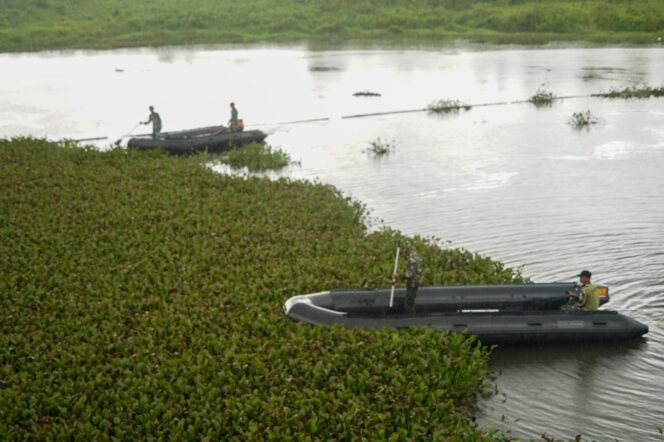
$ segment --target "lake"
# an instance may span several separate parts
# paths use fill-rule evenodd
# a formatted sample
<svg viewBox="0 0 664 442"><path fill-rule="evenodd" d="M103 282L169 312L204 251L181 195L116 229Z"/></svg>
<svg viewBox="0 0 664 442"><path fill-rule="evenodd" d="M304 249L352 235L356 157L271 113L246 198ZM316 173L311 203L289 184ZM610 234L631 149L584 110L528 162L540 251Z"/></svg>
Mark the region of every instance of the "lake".
<svg viewBox="0 0 664 442"><path fill-rule="evenodd" d="M148 106L153 104L164 120L164 131L227 123L230 101L235 101L247 128L267 131L269 144L287 151L296 163L273 175L331 183L368 206L374 225L386 224L405 233L438 238L443 247L461 247L487 255L520 270L535 282L572 281L582 268L592 270L594 282L610 286L611 300L605 307L625 313L651 327L645 339L618 344L536 345L495 349L491 362L495 369L497 396L479 401L478 418L481 425L509 429L520 438L538 438L542 434L569 439L580 433L589 440L662 440L658 428L664 427L664 224L664 99L625 100L589 96L631 86L664 87L664 48L549 48L366 50L310 51L305 47L254 47L246 48L177 48L0 55L2 70L0 86L0 137L30 135L52 139L106 136L97 146L105 147L148 118ZM473 108L438 116L422 110L435 100L457 100ZM580 131L568 123L574 113L590 111L598 122ZM539 89L567 99L555 100L551 106L537 107L527 102ZM377 158L365 151L375 141L394 147L390 154ZM353 94L365 91L381 94L370 98ZM148 126L139 126L133 133L149 133Z"/></svg>

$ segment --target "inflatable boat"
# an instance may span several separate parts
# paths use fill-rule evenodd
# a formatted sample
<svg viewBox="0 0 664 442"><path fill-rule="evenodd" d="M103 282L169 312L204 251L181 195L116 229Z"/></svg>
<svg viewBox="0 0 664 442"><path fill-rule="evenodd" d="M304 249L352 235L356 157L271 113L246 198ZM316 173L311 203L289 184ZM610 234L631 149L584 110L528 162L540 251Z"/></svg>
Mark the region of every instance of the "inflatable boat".
<svg viewBox="0 0 664 442"><path fill-rule="evenodd" d="M200 151L206 151L212 153L219 153L252 142L263 142L267 136L263 131L255 130L233 132L224 126L212 126L187 130L161 133L157 140L150 137L135 137L128 140L127 147L139 150L162 149L171 154L180 155L188 155Z"/></svg>
<svg viewBox="0 0 664 442"><path fill-rule="evenodd" d="M484 344L498 344L570 341L601 341L622 340L639 337L649 332L647 326L622 314L609 310L563 312L560 308L569 301L564 291L579 288L573 283L538 283L514 285L439 286L421 287L418 291L414 313L408 314L404 312L405 289L395 289L393 303L390 309L391 289L329 291L291 297L284 305L284 312L291 319L318 325L340 324L349 328L360 327L372 328L389 327L393 328L426 327L444 331L463 332L477 336ZM608 287L600 286L600 304L609 302Z"/></svg>

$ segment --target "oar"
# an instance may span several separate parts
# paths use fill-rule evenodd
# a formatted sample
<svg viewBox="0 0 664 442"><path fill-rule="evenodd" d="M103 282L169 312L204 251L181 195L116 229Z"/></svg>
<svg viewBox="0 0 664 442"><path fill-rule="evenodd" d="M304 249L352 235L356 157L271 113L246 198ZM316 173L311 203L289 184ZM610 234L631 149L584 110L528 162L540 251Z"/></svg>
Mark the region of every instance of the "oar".
<svg viewBox="0 0 664 442"><path fill-rule="evenodd" d="M70 141L79 142L91 141L104 140L108 138L109 137L103 136L105 137L94 137L88 138L74 139Z"/></svg>
<svg viewBox="0 0 664 442"><path fill-rule="evenodd" d="M398 243L396 251L396 255L395 260L393 274L396 273L398 265L399 254L400 250L400 244ZM393 304L393 300L395 288L395 282L393 278L393 283L391 288L391 292L389 304L389 308L392 308Z"/></svg>
<svg viewBox="0 0 664 442"><path fill-rule="evenodd" d="M135 126L128 132L116 141L115 141L114 145L119 146L123 138L127 137L129 135L135 130L143 123L140 122Z"/></svg>

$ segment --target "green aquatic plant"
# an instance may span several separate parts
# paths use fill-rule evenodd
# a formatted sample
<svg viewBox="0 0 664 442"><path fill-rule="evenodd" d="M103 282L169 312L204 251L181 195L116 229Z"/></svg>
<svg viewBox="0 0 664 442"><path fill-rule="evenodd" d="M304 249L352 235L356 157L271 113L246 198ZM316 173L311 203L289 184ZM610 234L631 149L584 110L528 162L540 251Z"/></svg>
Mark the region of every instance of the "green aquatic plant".
<svg viewBox="0 0 664 442"><path fill-rule="evenodd" d="M453 100L441 99L435 101L428 105L427 110L432 113L450 113L454 112L458 113L461 109L467 111L473 107L457 100Z"/></svg>
<svg viewBox="0 0 664 442"><path fill-rule="evenodd" d="M634 86L632 87L628 87L621 90L617 89L613 89L607 93L592 94L596 97L629 99L633 98L642 99L654 97L658 98L664 96L664 87L657 88L649 87L638 87Z"/></svg>
<svg viewBox="0 0 664 442"><path fill-rule="evenodd" d="M464 335L427 329L377 330L311 326L286 319L281 308L288 297L338 287L384 287L389 284L395 245L406 239L417 247L425 263L423 278L426 284L507 283L523 279L499 263L470 252L440 247L435 239L408 237L386 227L369 233L364 223L365 207L329 185L299 181L220 175L192 160L184 160L156 151L142 152L120 149L103 152L25 138L0 141L0 390L0 440L275 440L292 439L497 440L497 432L478 428L471 416L471 406L482 381L488 377L488 350Z"/></svg>
<svg viewBox="0 0 664 442"><path fill-rule="evenodd" d="M394 141L389 141L383 140L379 137L369 143L369 147L363 151L369 153L375 157L380 157L388 155L396 150Z"/></svg>
<svg viewBox="0 0 664 442"><path fill-rule="evenodd" d="M539 89L528 101L538 107L545 106L549 106L553 103L554 97L553 93Z"/></svg>
<svg viewBox="0 0 664 442"><path fill-rule="evenodd" d="M379 97L382 95L379 93L374 92L366 90L364 91L359 91L354 93L353 96L360 97Z"/></svg>
<svg viewBox="0 0 664 442"><path fill-rule="evenodd" d="M250 143L239 148L229 151L226 155L221 158L222 162L236 169L242 168L246 168L251 171L277 170L287 166L290 162L290 157L288 153L280 148L276 148L264 143Z"/></svg>
<svg viewBox="0 0 664 442"><path fill-rule="evenodd" d="M575 112L567 123L576 128L581 128L590 126L590 125L598 123L599 121L591 112L590 110L583 112Z"/></svg>

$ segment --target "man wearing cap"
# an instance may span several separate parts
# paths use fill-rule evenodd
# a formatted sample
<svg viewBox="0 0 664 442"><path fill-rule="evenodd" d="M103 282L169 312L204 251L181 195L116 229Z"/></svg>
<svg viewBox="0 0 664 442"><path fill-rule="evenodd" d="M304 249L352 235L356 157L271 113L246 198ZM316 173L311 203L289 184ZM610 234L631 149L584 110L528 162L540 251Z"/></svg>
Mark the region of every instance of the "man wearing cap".
<svg viewBox="0 0 664 442"><path fill-rule="evenodd" d="M596 286L590 282L591 276L592 276L591 272L587 270L583 270L578 276L582 285L578 292L566 291L566 294L571 298L576 300L571 306L571 310L593 311L597 310L599 306L599 299L598 290Z"/></svg>
<svg viewBox="0 0 664 442"><path fill-rule="evenodd" d="M421 260L416 250L413 246L407 245L404 250L407 260L405 272L401 274L394 273L392 277L394 281L397 277L406 281L406 287L405 310L408 313L414 313L415 298L419 287L419 277L421 266Z"/></svg>

